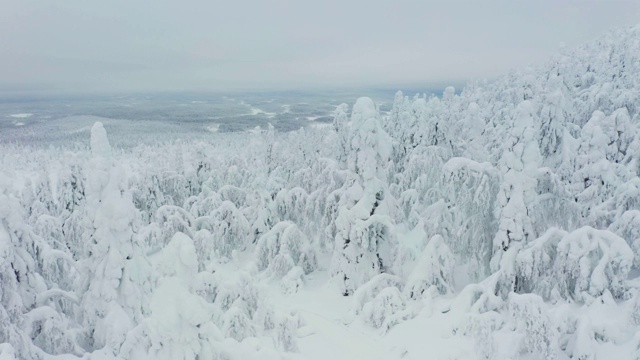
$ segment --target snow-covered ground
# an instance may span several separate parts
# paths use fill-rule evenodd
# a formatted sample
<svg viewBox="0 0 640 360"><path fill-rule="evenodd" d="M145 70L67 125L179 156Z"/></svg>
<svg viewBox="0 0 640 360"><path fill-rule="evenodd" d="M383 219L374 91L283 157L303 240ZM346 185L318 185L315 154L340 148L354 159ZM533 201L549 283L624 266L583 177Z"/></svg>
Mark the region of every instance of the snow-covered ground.
<svg viewBox="0 0 640 360"><path fill-rule="evenodd" d="M222 133L222 122L136 121L85 115L27 124L14 131L30 141L0 141L0 359L428 359L640 359L640 76L640 27L610 32L597 41L556 57L546 65L515 72L490 82L470 83L460 94L448 86L441 97L397 94L388 112L368 96L336 107L330 123L302 119L309 126L293 131L280 131L268 121L243 127L241 132ZM267 117L271 112L300 114L300 104L283 105L269 99L238 105L241 116ZM204 105L191 98L178 104Z"/></svg>
<svg viewBox="0 0 640 360"><path fill-rule="evenodd" d="M20 113L18 114L12 114L8 115L8 117L15 118L28 118L34 115L30 113Z"/></svg>

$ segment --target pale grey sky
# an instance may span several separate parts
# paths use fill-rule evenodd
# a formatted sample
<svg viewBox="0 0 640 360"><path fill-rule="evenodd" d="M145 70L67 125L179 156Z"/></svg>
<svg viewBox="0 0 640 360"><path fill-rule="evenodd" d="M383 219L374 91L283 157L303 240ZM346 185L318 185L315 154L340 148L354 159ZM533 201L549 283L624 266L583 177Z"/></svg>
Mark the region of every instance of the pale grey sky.
<svg viewBox="0 0 640 360"><path fill-rule="evenodd" d="M234 1L122 0L4 0L0 12L0 90L129 91L203 90L381 86L400 87L404 84L438 84L457 83L475 78L490 78L518 67L542 62L557 51L561 42L570 47L590 40L610 29L640 23L640 0L567 1L563 0L521 1L407 1L357 0L295 1L241 0Z"/></svg>

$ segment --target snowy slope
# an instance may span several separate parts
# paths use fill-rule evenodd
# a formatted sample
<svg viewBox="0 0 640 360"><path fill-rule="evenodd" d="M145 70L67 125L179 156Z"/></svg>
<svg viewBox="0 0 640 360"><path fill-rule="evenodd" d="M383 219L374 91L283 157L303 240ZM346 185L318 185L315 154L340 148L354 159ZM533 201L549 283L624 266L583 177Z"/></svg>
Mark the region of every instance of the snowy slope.
<svg viewBox="0 0 640 360"><path fill-rule="evenodd" d="M111 147L106 129L99 120L82 133L91 139L89 150L77 144L45 149L0 143L0 359L614 359L640 359L640 27L611 32L593 43L559 55L547 64L511 73L494 81L471 83L458 95L448 87L441 98L397 94L390 114L382 114L369 97L337 107L332 125L281 133L270 127L240 134L212 133L209 140L158 141L124 150Z"/></svg>

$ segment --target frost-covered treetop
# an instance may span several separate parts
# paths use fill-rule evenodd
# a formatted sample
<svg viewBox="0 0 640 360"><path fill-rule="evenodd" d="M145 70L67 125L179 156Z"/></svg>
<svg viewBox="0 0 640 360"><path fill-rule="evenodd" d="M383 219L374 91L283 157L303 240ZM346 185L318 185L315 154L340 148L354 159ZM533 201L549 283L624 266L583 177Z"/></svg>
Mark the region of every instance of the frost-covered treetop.
<svg viewBox="0 0 640 360"><path fill-rule="evenodd" d="M374 118L378 118L378 112L374 103L372 99L368 97L360 97L352 107L351 120L352 126L356 128L360 127L362 123L370 119Z"/></svg>
<svg viewBox="0 0 640 360"><path fill-rule="evenodd" d="M111 147L108 140L106 130L101 122L95 122L91 129L91 151L94 156L107 158L111 157Z"/></svg>

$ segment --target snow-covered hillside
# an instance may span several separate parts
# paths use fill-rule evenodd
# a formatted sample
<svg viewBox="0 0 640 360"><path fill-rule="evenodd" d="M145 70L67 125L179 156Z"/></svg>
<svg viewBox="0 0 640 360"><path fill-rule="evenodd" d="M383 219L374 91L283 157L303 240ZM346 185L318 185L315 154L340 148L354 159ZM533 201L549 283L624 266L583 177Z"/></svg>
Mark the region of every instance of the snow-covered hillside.
<svg viewBox="0 0 640 360"><path fill-rule="evenodd" d="M471 83L458 95L449 87L441 98L397 94L390 114L381 113L369 97L337 107L332 125L282 133L272 127L244 133L212 134L209 141L191 140L145 144L124 150L111 147L104 125L97 121L91 129L90 149L79 149L77 145L47 148L0 144L0 359L568 359L640 359L640 27L612 32L592 43L556 57L546 65L514 72L492 82Z"/></svg>

